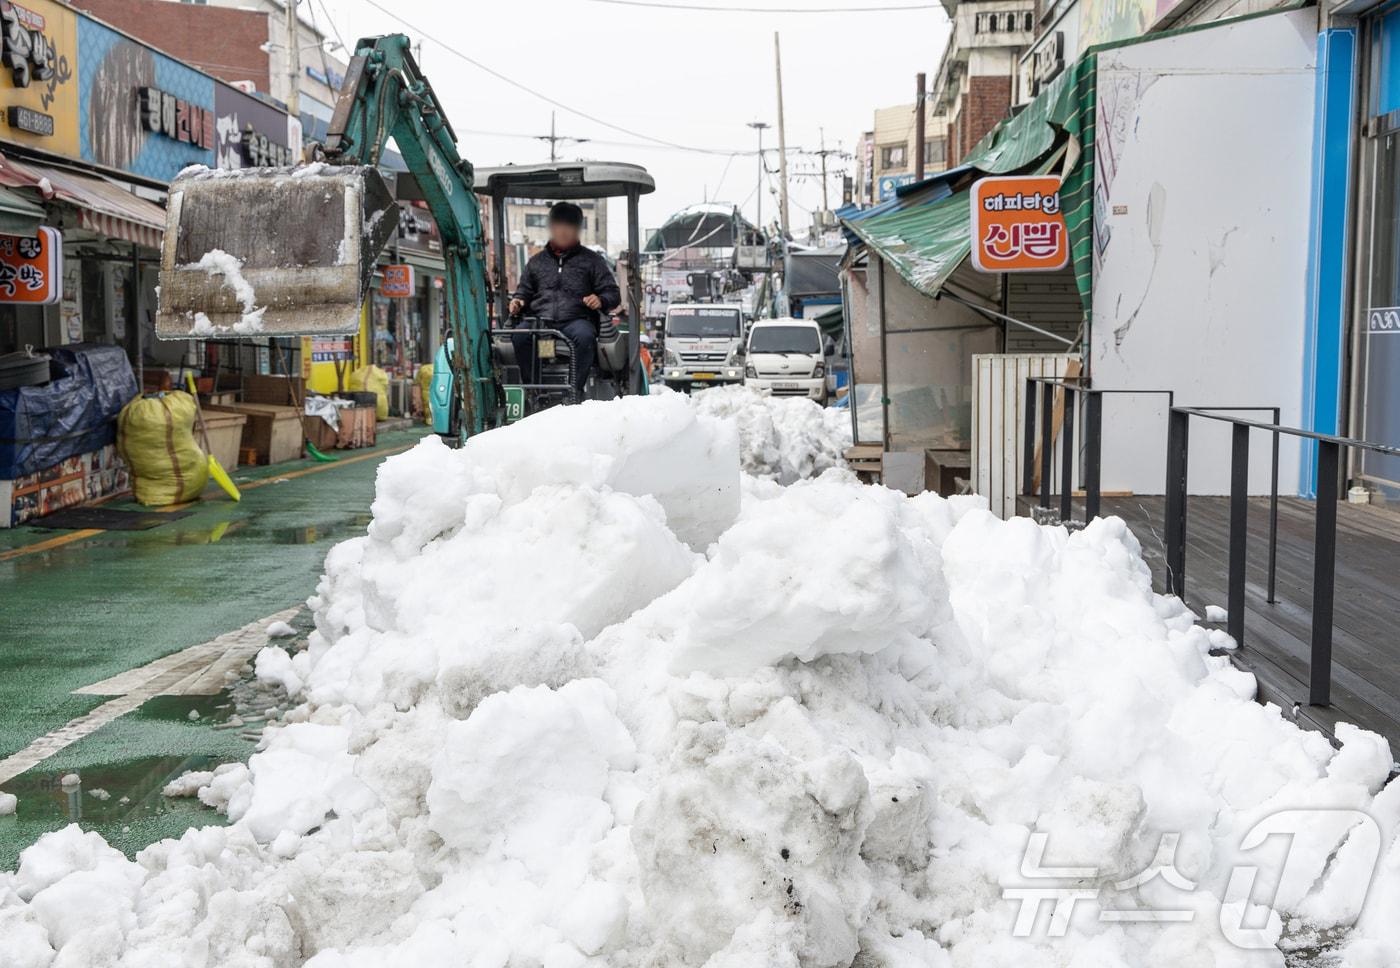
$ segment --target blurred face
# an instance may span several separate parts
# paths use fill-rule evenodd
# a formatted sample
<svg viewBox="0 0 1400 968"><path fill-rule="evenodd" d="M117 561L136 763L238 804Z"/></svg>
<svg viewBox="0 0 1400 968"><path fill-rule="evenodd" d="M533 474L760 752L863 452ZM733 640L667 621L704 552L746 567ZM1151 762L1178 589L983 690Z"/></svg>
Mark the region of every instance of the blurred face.
<svg viewBox="0 0 1400 968"><path fill-rule="evenodd" d="M571 248L579 242L580 234L578 227L561 221L550 222L550 240L557 250Z"/></svg>

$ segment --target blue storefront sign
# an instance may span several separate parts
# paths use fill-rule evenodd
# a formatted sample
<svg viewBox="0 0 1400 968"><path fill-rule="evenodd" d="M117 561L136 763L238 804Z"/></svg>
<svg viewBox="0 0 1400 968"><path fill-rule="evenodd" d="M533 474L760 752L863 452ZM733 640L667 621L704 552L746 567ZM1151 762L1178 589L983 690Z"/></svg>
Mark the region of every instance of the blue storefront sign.
<svg viewBox="0 0 1400 968"><path fill-rule="evenodd" d="M915 180L914 174L882 175L878 180L878 200L883 201L894 197L897 188L912 184Z"/></svg>
<svg viewBox="0 0 1400 968"><path fill-rule="evenodd" d="M86 161L162 181L170 181L183 168L192 164L215 165L216 123L213 79L91 19L80 18L78 26L79 70L79 140L81 157Z"/></svg>

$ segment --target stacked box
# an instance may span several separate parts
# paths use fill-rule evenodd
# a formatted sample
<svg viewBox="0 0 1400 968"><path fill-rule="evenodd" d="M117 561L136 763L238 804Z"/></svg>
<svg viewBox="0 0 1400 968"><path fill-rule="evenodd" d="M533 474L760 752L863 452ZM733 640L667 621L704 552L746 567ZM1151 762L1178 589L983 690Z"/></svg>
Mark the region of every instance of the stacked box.
<svg viewBox="0 0 1400 968"><path fill-rule="evenodd" d="M115 445L109 444L97 450L67 458L53 466L20 478L0 481L0 528L14 527L40 518L50 513L127 490L130 482L126 466L117 453Z"/></svg>

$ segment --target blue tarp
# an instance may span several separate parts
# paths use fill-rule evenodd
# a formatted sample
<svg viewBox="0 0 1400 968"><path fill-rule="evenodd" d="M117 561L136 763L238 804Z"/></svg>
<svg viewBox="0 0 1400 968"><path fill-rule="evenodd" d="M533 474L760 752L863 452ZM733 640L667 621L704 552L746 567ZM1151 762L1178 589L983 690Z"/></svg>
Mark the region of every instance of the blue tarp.
<svg viewBox="0 0 1400 968"><path fill-rule="evenodd" d="M15 479L52 467L67 458L99 449L116 441L116 418L123 406L139 393L135 377L124 351L120 347L89 344L76 344L45 350L53 359L55 377L45 385L0 391L0 479Z"/></svg>

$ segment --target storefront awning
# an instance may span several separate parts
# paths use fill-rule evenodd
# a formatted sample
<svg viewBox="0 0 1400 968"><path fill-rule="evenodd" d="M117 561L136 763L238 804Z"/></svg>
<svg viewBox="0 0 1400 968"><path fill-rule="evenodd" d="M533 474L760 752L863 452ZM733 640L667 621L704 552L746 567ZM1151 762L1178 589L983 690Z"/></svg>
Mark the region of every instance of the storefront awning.
<svg viewBox="0 0 1400 968"><path fill-rule="evenodd" d="M159 249L165 225L165 211L161 206L134 194L114 181L33 162L23 162L0 156L0 187L17 187L36 188L44 198L72 205L78 210L81 227L102 235Z"/></svg>
<svg viewBox="0 0 1400 968"><path fill-rule="evenodd" d="M39 205L8 189L0 188L0 234L4 234L31 237L38 234L38 229L45 217L44 209Z"/></svg>
<svg viewBox="0 0 1400 968"><path fill-rule="evenodd" d="M1094 86L1094 60L1091 54L1060 75L1041 94L1012 117L1000 123L977 144L961 166L918 184L902 188L894 199L841 220L847 232L866 244L873 253L888 262L911 286L933 297L971 251L969 198L966 191L948 194L965 177L1067 168L1060 193L1072 245L1077 284L1087 312L1090 287Z"/></svg>
<svg viewBox="0 0 1400 968"><path fill-rule="evenodd" d="M929 296L935 296L946 280L971 251L969 202L967 192L961 192L927 205L892 211L867 219L846 222L847 228L896 271L910 285Z"/></svg>

